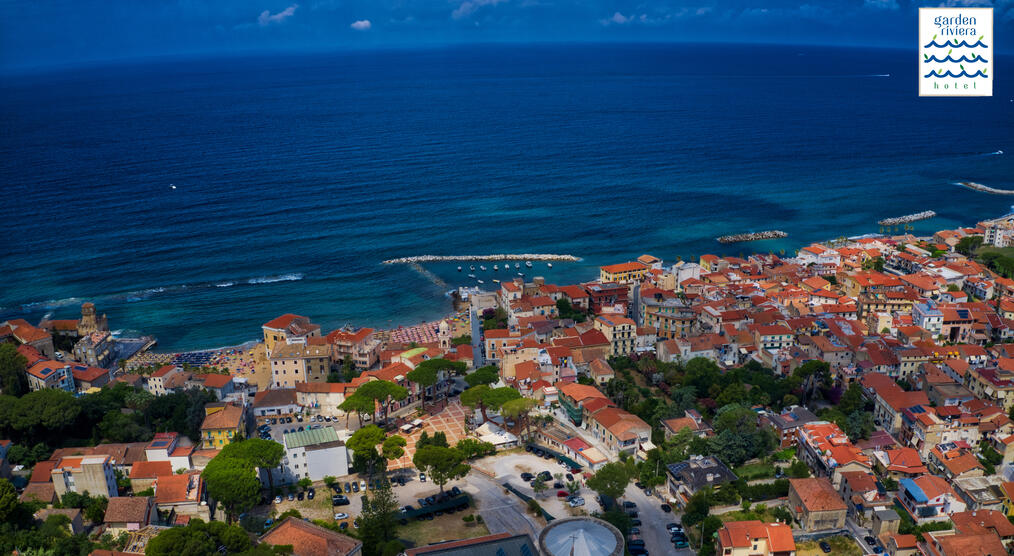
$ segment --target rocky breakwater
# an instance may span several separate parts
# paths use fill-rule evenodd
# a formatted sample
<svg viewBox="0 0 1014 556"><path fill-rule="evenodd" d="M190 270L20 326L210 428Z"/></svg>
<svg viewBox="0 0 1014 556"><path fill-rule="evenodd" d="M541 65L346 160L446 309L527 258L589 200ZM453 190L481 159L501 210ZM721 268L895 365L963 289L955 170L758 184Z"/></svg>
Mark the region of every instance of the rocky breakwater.
<svg viewBox="0 0 1014 556"><path fill-rule="evenodd" d="M724 244L771 239L788 237L788 233L778 230L770 230L759 232L727 235L716 238L718 242Z"/></svg>
<svg viewBox="0 0 1014 556"><path fill-rule="evenodd" d="M383 260L383 264L406 264L430 262L453 261L500 261L504 260L525 261L568 261L573 262L582 260L580 258L572 255L564 254L493 254L489 255L424 255Z"/></svg>
<svg viewBox="0 0 1014 556"><path fill-rule="evenodd" d="M973 182L958 182L959 185L973 190L1002 195L1014 195L1014 190L999 189Z"/></svg>
<svg viewBox="0 0 1014 556"><path fill-rule="evenodd" d="M900 224L904 224L916 221L932 218L938 215L934 212L936 211L929 210L894 218L889 218L878 221L878 224L882 226L895 226Z"/></svg>

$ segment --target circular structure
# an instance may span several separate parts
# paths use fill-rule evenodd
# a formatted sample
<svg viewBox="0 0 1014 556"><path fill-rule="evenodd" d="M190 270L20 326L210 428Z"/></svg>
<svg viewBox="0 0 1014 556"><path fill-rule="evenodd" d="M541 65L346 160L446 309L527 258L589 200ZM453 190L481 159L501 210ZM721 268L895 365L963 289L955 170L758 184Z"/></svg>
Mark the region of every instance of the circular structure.
<svg viewBox="0 0 1014 556"><path fill-rule="evenodd" d="M624 543L622 534L616 527L602 520L589 517L575 517L566 519L554 520L544 528L539 537L539 543L542 553L547 556L621 556L624 552Z"/></svg>

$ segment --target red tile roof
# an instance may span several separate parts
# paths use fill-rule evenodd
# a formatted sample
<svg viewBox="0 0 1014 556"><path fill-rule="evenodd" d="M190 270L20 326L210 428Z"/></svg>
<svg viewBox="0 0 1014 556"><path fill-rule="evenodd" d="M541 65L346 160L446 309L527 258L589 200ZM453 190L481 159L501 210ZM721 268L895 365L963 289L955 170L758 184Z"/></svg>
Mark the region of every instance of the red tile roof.
<svg viewBox="0 0 1014 556"><path fill-rule="evenodd" d="M272 545L292 545L294 556L347 556L359 550L362 544L360 541L294 517L289 517L260 537L260 542Z"/></svg>

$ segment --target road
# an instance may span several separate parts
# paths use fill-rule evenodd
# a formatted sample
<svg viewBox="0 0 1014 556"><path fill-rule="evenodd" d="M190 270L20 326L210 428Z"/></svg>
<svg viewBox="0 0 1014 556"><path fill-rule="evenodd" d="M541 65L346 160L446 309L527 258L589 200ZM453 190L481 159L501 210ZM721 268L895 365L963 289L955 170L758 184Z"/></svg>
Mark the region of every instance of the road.
<svg viewBox="0 0 1014 556"><path fill-rule="evenodd" d="M649 497L641 490L632 484L627 487L623 500L634 502L637 506L638 518L643 523L640 527L641 533L640 537L645 541L645 547L650 556L663 555L692 556L696 553L690 548L675 550L670 540L671 536L666 529L666 524L673 522L679 523L680 519L675 514L663 512L660 507L663 501L655 497Z"/></svg>
<svg viewBox="0 0 1014 556"><path fill-rule="evenodd" d="M473 353L473 363L475 370L485 365L482 347L481 323L474 307L470 307L470 314L471 334Z"/></svg>
<svg viewBox="0 0 1014 556"><path fill-rule="evenodd" d="M478 506L479 512L491 534L507 532L515 534L521 532L530 534L533 539L537 539L542 527L525 513L520 499L511 494L505 494L503 487L484 475L474 471L465 477L468 485L464 490L475 497Z"/></svg>
<svg viewBox="0 0 1014 556"><path fill-rule="evenodd" d="M872 531L859 525L850 516L846 520L846 526L855 540L866 554L874 554L874 547L867 544L864 540L864 536L872 535Z"/></svg>

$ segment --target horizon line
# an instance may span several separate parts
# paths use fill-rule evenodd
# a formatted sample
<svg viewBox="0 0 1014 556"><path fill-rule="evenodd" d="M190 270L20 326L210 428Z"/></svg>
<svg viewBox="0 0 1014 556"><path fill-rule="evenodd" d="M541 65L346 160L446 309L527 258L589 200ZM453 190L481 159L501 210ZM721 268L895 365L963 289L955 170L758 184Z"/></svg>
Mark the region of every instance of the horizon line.
<svg viewBox="0 0 1014 556"><path fill-rule="evenodd" d="M144 62L165 63L190 60L230 59L261 56L328 55L379 52L431 51L463 47L514 46L579 46L610 45L614 46L699 44L703 45L811 47L901 51L909 48L894 44L874 45L803 42L789 42L754 40L741 41L719 40L569 40L555 41L551 40L529 41L471 41L429 42L377 45L347 45L331 47L301 47L262 49L198 50L161 54L146 54L130 56L90 58L81 60L21 65L0 65L0 75L8 76L53 74L80 69L94 69L130 65ZM995 56L1010 56L1011 53L997 50Z"/></svg>

